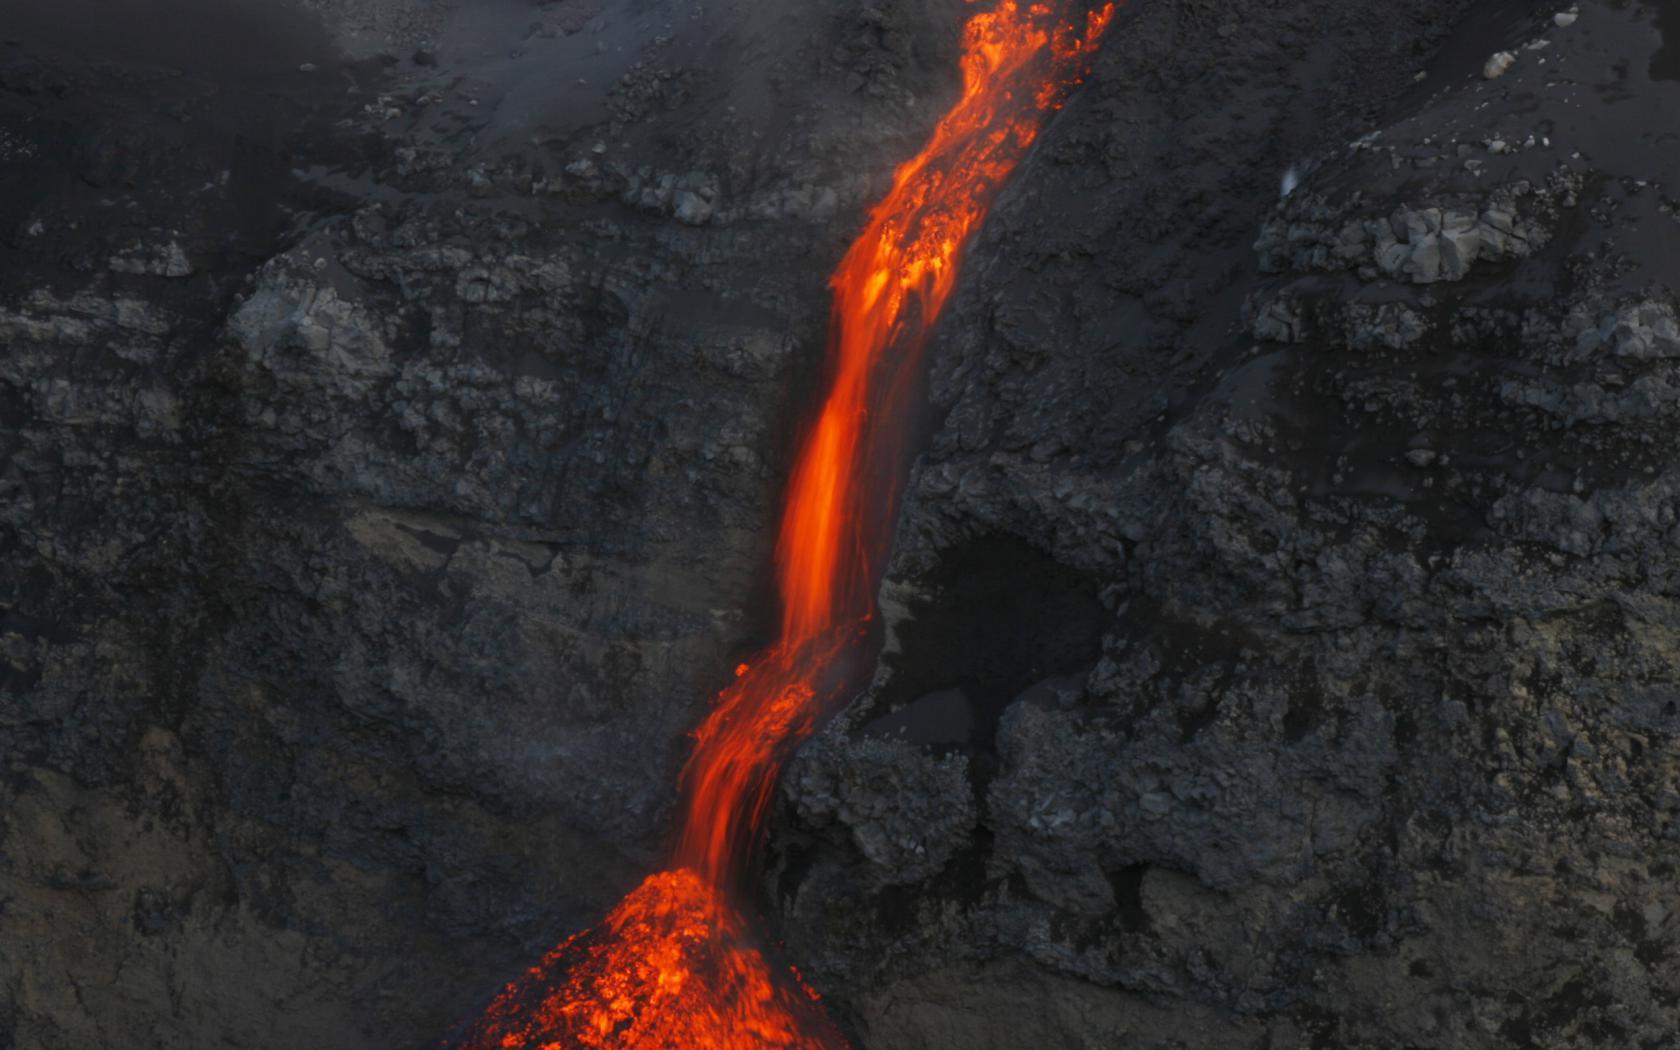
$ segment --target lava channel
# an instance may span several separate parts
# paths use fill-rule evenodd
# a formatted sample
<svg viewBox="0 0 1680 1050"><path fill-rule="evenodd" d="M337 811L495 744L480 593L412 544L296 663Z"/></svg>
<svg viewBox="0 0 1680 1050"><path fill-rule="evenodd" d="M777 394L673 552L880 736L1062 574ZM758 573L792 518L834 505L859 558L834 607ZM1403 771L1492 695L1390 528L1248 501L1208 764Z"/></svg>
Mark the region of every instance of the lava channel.
<svg viewBox="0 0 1680 1050"><path fill-rule="evenodd" d="M847 663L870 620L904 465L906 426L927 336L956 283L965 244L1053 111L1081 79L1114 12L1114 4L1076 16L1074 4L1002 0L994 9L970 16L963 35L963 91L920 153L895 171L892 187L834 273L828 393L802 444L789 484L776 552L782 619L780 641L739 669L699 729L682 778L683 822L671 869L650 876L600 923L563 942L500 993L456 1044L461 1050L569 1050L577 1048L752 1050L768 1047L837 1050L847 1043L797 973L767 961L735 899L743 868L753 851L781 764L845 695Z"/></svg>

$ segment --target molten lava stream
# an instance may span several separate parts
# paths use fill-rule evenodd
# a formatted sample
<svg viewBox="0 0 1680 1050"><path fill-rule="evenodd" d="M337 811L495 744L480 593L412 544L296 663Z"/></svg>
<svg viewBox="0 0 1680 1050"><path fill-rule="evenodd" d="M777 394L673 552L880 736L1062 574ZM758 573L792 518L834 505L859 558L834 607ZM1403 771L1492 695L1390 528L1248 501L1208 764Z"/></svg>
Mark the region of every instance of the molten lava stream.
<svg viewBox="0 0 1680 1050"><path fill-rule="evenodd" d="M1083 74L1113 14L1113 3L1075 20L1070 3L1000 1L994 10L972 15L964 29L961 95L921 153L896 170L892 187L833 275L832 378L825 402L801 447L788 489L776 554L783 615L780 641L739 670L700 728L682 777L683 825L672 869L651 876L596 926L569 938L496 997L459 1043L463 1050L566 1050L570 1048L840 1048L846 1043L796 974L772 966L753 944L749 925L730 898L758 835L781 764L840 698L847 683L843 662L870 617L904 458L904 423L926 336L954 287L965 242L980 224L993 197L1036 138L1046 118Z"/></svg>

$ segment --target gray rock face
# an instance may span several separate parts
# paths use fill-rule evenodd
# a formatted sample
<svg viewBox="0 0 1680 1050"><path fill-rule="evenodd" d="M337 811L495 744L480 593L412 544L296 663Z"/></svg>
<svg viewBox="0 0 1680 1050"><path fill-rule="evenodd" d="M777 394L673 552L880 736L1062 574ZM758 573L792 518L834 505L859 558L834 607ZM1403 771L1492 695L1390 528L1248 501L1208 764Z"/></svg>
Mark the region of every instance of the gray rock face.
<svg viewBox="0 0 1680 1050"><path fill-rule="evenodd" d="M1386 217L1348 218L1319 196L1292 196L1281 214L1267 222L1255 247L1267 272L1354 269L1368 280L1378 273L1415 284L1463 281L1479 259L1492 263L1523 258L1545 247L1550 235L1547 224L1527 213L1556 216L1555 198L1572 199L1579 186L1565 176L1554 185L1537 191L1525 180L1495 190L1487 200L1418 208L1403 204Z"/></svg>
<svg viewBox="0 0 1680 1050"><path fill-rule="evenodd" d="M1298 188L1277 202L1274 175L1293 162L1194 104L1149 92L1151 27L1167 32L1164 10L1139 13L993 218L973 277L944 330L931 386L943 423L918 466L884 593L888 647L874 685L793 766L766 886L784 906L790 949L847 1007L865 1046L1665 1046L1678 1026L1673 873L1680 856L1675 651L1671 337L1674 165L1640 117L1680 100L1675 84L1642 73L1659 40L1640 12L1584 3L1567 37L1546 11L1480 30L1473 19L1380 124L1339 128ZM802 770L869 745L866 729L970 678L989 634L927 639L971 599L974 543L1050 557L1102 611L1088 621L994 604L1023 642L990 721L959 746L929 738L925 751L967 760L975 826L943 869L916 883L807 812ZM1233 42L1217 46L1199 96L1219 99L1220 74L1257 81ZM1240 168L1217 193L1186 181L1200 150ZM1071 663L1048 669L1048 631L1096 634ZM1005 591L1046 587L1043 566L1012 576L995 556L979 565ZM1487 53L1508 47L1523 55L1494 82L1474 76ZM1068 186L1086 186L1076 224L1053 219ZM1369 98L1387 66L1374 57L1353 92ZM890 825L888 790L861 820ZM1121 157L1129 178L1105 180L1103 159ZM1292 99L1336 92L1309 80Z"/></svg>
<svg viewBox="0 0 1680 1050"><path fill-rule="evenodd" d="M932 348L931 418L882 588L883 656L856 700L787 770L762 869L771 930L862 1047L1665 1046L1680 1025L1676 522L1675 154L1654 114L1680 112L1680 88L1647 72L1661 39L1641 6L1582 2L1574 14L1453 2L1232 4L1167 0L1126 9L1099 64L988 217ZM0 817L0 1047L427 1046L539 953L597 915L659 858L687 733L733 662L765 633L764 581L779 486L824 346L828 273L870 204L952 97L960 3L425 5L319 0L316 15L199 12L211 48L158 38L137 16L96 39L35 4L0 53ZM1518 56L1495 81L1479 76L1494 51Z"/></svg>
<svg viewBox="0 0 1680 1050"><path fill-rule="evenodd" d="M922 880L942 870L973 831L976 817L975 802L967 780L967 762L959 755L935 757L901 742L866 739L848 747L829 737L808 749L785 786L802 822L814 828L844 827L882 886Z"/></svg>
<svg viewBox="0 0 1680 1050"><path fill-rule="evenodd" d="M677 13L568 5L532 30L530 5L432 6L405 22L398 3L321 4L327 29L291 12L171 9L242 52L180 49L138 14L92 38L77 2L34 6L0 46L0 128L15 163L0 175L0 615L0 1047L146 1046L391 1047L431 1045L530 960L609 905L660 859L687 734L736 659L763 635L762 576L789 434L824 343L827 271L894 157L930 124L949 85L954 17L907 8L886 27L944 26L914 63L840 5L757 29L766 53L713 76L704 101L688 104L717 31L746 29L739 12L683 20L670 37L647 30ZM783 109L745 119L763 84L796 66L812 79ZM886 94L852 96L843 82L867 56ZM381 44L437 48L422 61L360 60ZM636 195L667 165L680 172L648 207ZM746 217L759 200L804 201L761 220ZM754 144L772 117L802 127ZM600 86L578 90L580 62Z"/></svg>

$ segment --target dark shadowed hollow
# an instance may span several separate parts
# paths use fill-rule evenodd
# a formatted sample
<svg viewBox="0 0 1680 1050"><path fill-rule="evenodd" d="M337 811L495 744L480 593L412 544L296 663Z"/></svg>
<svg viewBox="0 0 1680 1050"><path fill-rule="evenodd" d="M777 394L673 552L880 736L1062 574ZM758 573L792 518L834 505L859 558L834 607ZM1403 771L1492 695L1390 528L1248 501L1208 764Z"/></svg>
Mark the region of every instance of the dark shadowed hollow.
<svg viewBox="0 0 1680 1050"><path fill-rule="evenodd" d="M1129 0L1086 81L1055 115L987 214L927 350L926 408L878 588L880 652L839 714L789 760L747 888L774 958L795 964L854 1046L874 1050L1066 1047L1666 1048L1680 1028L1680 478L1677 463L1680 96L1672 3L1433 0ZM505 980L602 915L664 862L677 820L676 778L718 688L774 631L773 542L794 448L823 385L831 274L893 178L957 98L963 0L478 0L308 0L302 3L14 0L0 16L0 1049L417 1050L474 1017Z"/></svg>

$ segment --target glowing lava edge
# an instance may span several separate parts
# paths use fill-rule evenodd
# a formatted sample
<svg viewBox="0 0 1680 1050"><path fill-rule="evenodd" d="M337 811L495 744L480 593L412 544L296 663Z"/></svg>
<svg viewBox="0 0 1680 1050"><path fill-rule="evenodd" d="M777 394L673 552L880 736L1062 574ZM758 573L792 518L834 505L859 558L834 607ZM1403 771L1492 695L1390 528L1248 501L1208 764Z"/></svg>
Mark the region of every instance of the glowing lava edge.
<svg viewBox="0 0 1680 1050"><path fill-rule="evenodd" d="M969 18L963 34L963 91L919 154L896 170L892 185L830 280L834 295L826 399L802 443L789 483L776 552L782 619L779 641L740 668L699 729L681 779L682 829L670 869L650 876L595 926L570 937L501 991L454 1045L463 1050L571 1050L575 1048L750 1050L768 1047L837 1050L848 1044L796 972L773 966L755 945L748 921L731 898L758 838L781 764L845 695L846 661L870 621L904 467L905 435L927 336L956 283L966 243L1053 111L1081 80L1114 13L1114 3L1075 17L1073 3L1003 1Z"/></svg>

